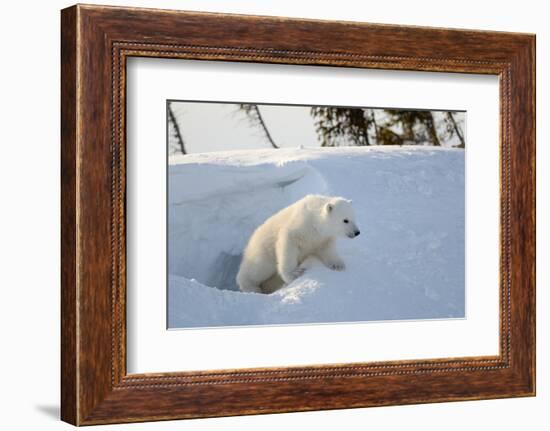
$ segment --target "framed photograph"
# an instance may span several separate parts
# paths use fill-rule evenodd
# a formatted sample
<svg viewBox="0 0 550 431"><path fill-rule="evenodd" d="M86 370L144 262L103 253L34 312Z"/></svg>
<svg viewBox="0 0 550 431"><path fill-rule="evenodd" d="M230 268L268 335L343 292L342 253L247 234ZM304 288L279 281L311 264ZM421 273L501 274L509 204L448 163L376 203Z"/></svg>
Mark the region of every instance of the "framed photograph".
<svg viewBox="0 0 550 431"><path fill-rule="evenodd" d="M62 10L62 153L62 349L61 419L83 425L528 396L535 396L535 35L82 5Z"/></svg>

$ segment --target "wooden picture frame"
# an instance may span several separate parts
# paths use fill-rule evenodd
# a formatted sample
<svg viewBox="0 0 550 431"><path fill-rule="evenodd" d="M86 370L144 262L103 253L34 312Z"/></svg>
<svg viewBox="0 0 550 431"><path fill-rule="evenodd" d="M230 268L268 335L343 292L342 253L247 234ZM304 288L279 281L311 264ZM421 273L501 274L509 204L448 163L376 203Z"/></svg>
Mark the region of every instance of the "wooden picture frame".
<svg viewBox="0 0 550 431"><path fill-rule="evenodd" d="M61 133L62 246L61 419L75 425L82 425L405 404L527 396L535 395L535 35L523 34L232 15L79 5L62 10L61 43L62 54ZM308 65L321 65L400 70L454 72L498 75L500 84L501 215L500 222L500 355L494 356L274 368L128 375L126 371L125 196L125 63L132 56Z"/></svg>

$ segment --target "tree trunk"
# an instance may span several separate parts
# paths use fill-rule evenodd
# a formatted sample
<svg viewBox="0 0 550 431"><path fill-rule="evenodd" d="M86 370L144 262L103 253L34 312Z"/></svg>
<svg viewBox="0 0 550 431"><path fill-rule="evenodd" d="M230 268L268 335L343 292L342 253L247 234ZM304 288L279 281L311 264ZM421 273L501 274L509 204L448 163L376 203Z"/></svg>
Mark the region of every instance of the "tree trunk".
<svg viewBox="0 0 550 431"><path fill-rule="evenodd" d="M175 133L178 144L182 153L182 154L186 154L185 144L181 135L179 127L171 106L171 102L170 101L167 105L168 114L169 116L169 120L172 124L174 128Z"/></svg>
<svg viewBox="0 0 550 431"><path fill-rule="evenodd" d="M374 126L375 132L375 137L377 146L379 143L380 138L379 131L375 116L374 109L371 109L371 121Z"/></svg>
<svg viewBox="0 0 550 431"><path fill-rule="evenodd" d="M453 127L455 132L459 139L461 143L461 144L456 147L458 148L465 148L465 143L464 138L456 122L452 113L451 112L447 112L447 116L451 123Z"/></svg>
<svg viewBox="0 0 550 431"><path fill-rule="evenodd" d="M440 141L437 135L437 132L435 127L435 123L432 112L428 112L427 115L426 119L426 123L425 123L432 142L434 146L441 146Z"/></svg>
<svg viewBox="0 0 550 431"><path fill-rule="evenodd" d="M270 143L273 148L277 149L279 148L275 143L265 123L263 118L257 105L254 105L254 109L256 110L258 120L260 124L263 129L266 136Z"/></svg>

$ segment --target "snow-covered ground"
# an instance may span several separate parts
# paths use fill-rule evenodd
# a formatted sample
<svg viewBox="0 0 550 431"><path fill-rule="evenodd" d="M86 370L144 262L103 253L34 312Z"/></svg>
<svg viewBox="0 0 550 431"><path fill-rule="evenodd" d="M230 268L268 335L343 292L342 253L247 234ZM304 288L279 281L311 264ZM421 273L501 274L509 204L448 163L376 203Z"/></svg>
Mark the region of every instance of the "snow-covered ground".
<svg viewBox="0 0 550 431"><path fill-rule="evenodd" d="M302 323L337 322L464 317L465 303L464 241L465 235L464 150L432 147L412 146L408 147L350 147L236 151L206 153L171 157L169 168L168 258L169 262L168 311L169 328ZM344 272L334 272L315 262L306 274L282 289L270 295L238 292L235 280L243 249L255 228L274 213L310 193L342 196L353 200L361 235L354 240L340 239L337 248L348 266Z"/></svg>

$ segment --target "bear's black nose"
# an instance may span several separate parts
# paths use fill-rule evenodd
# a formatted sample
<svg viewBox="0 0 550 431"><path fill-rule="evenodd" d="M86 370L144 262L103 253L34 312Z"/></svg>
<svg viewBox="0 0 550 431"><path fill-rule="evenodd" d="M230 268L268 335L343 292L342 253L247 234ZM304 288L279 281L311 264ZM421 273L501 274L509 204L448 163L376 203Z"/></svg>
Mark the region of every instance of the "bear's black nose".
<svg viewBox="0 0 550 431"><path fill-rule="evenodd" d="M356 236L360 235L360 231L358 230L354 232L355 236Z"/></svg>

